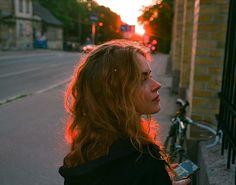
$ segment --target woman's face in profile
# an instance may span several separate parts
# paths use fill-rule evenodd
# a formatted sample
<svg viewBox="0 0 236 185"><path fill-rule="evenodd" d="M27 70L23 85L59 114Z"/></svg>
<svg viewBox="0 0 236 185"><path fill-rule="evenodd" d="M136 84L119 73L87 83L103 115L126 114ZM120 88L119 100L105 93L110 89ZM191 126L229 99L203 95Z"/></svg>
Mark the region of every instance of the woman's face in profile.
<svg viewBox="0 0 236 185"><path fill-rule="evenodd" d="M160 89L161 85L160 83L153 79L151 73L151 69L147 60L145 57L139 54L137 57L138 61L137 61L140 67L140 70L142 74L142 80L141 85L138 89L135 95L136 100L135 101L135 107L137 112L141 114L151 114L156 113L160 111L160 97L158 91Z"/></svg>

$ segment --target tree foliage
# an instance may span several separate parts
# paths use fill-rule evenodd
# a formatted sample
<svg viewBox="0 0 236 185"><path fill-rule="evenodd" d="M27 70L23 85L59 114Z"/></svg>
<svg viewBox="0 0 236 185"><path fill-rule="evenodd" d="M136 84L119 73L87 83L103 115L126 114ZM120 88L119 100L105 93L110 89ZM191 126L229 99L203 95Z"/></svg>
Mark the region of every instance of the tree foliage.
<svg viewBox="0 0 236 185"><path fill-rule="evenodd" d="M158 0L156 3L150 6L144 8L143 11L142 15L138 18L138 21L144 25L145 30L147 34L151 39L152 40L157 40L158 42L158 50L161 52L168 53L170 49L171 35L172 29L173 9L173 0L163 0L160 4Z"/></svg>
<svg viewBox="0 0 236 185"><path fill-rule="evenodd" d="M95 14L98 16L98 20L96 23L96 42L102 42L108 40L112 38L120 38L120 33L116 31L118 30L121 22L120 17L109 9L103 6L99 6L95 1L91 0L39 0L40 4L51 11L51 13L61 21L64 25L64 40L68 41L68 40L82 43L85 42L86 38L89 37L91 38L92 26L92 22L90 19L90 14ZM100 21L103 26L97 26Z"/></svg>
<svg viewBox="0 0 236 185"><path fill-rule="evenodd" d="M95 11L99 18L99 22L102 22L103 25L97 28L97 39L98 39L103 42L109 40L119 38L121 38L121 35L119 30L120 28L121 22L121 18L116 13L112 12L109 8L103 6L100 6L96 7Z"/></svg>

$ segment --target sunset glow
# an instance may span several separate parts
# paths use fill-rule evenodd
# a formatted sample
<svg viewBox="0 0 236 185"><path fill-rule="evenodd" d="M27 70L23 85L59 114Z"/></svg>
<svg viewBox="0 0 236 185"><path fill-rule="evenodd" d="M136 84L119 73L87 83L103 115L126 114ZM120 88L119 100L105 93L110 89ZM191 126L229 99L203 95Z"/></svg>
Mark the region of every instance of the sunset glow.
<svg viewBox="0 0 236 185"><path fill-rule="evenodd" d="M137 17L139 17L142 13L141 11L143 6L147 6L152 4L153 2L153 0L95 0L99 3L98 4L108 7L114 12L121 16L121 20L126 23L131 25L135 25L136 27L136 32L139 34L144 34L145 31L144 30L142 26L137 23Z"/></svg>
<svg viewBox="0 0 236 185"><path fill-rule="evenodd" d="M135 31L136 33L141 35L145 34L145 31L142 25L136 25L135 27Z"/></svg>

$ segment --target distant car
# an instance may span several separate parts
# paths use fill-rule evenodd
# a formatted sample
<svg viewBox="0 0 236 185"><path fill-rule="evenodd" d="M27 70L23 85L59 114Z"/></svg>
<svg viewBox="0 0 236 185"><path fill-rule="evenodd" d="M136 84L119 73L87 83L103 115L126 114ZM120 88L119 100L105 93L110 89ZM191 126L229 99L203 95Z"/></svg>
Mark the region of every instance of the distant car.
<svg viewBox="0 0 236 185"><path fill-rule="evenodd" d="M44 48L44 49L48 48L47 41L48 40L34 40L33 46L35 47L33 48Z"/></svg>
<svg viewBox="0 0 236 185"><path fill-rule="evenodd" d="M88 53L94 49L95 45L91 44L88 44L82 47L82 52L87 53Z"/></svg>

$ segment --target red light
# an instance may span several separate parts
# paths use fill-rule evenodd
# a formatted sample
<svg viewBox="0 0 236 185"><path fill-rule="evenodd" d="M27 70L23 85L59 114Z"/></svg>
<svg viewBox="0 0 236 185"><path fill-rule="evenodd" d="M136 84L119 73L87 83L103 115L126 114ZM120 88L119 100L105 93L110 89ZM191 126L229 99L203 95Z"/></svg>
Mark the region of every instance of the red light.
<svg viewBox="0 0 236 185"><path fill-rule="evenodd" d="M99 22L98 24L101 28L103 26L103 22Z"/></svg>
<svg viewBox="0 0 236 185"><path fill-rule="evenodd" d="M157 40L153 40L152 43L154 45L158 44L157 43Z"/></svg>

